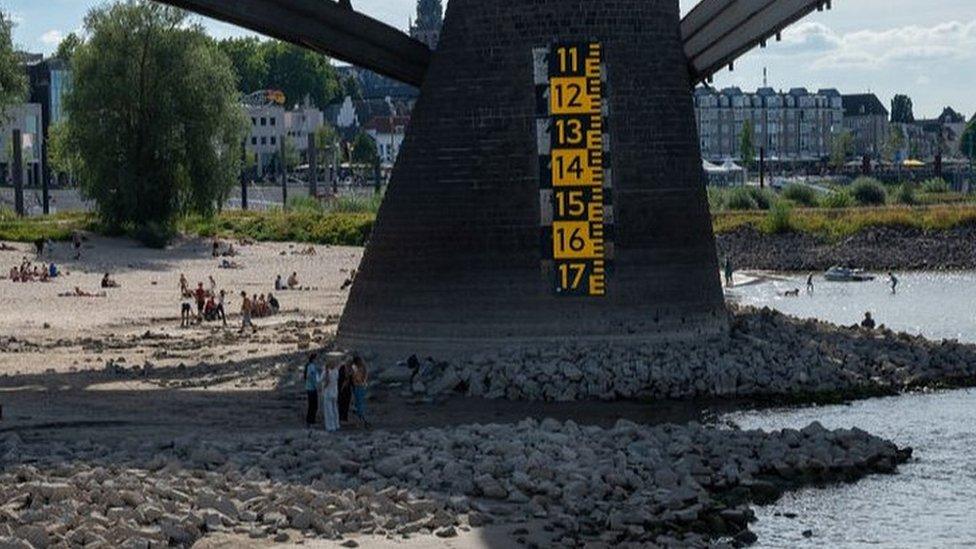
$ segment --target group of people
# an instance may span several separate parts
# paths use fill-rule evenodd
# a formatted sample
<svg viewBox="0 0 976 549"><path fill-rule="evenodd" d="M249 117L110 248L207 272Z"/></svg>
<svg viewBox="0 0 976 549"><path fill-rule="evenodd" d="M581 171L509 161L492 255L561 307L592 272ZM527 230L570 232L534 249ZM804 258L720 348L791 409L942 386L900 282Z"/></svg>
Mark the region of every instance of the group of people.
<svg viewBox="0 0 976 549"><path fill-rule="evenodd" d="M311 352L304 368L304 378L308 401L306 416L306 427L312 427L316 422L320 404L326 432L337 432L343 423L349 422L350 405L354 406L355 413L364 428L368 429L371 427L366 415L366 392L369 380L368 368L360 355L354 355L350 359L336 353L323 354Z"/></svg>
<svg viewBox="0 0 976 549"><path fill-rule="evenodd" d="M206 321L211 322L221 320L225 327L227 324L225 306L226 292L223 290L217 291L216 282L212 276L208 276L209 290L204 288L203 282L198 282L196 289L190 290L185 274L180 274L180 289L182 301L181 308L181 327L189 327L194 321L198 323ZM196 314L193 313L193 306L194 302L196 306Z"/></svg>
<svg viewBox="0 0 976 549"><path fill-rule="evenodd" d="M214 239L212 246L212 258L223 257L235 257L238 253L234 246L231 242L226 249L223 249L221 241L218 239Z"/></svg>
<svg viewBox="0 0 976 549"><path fill-rule="evenodd" d="M16 282L47 282L51 279L60 276L59 268L53 263L49 264L34 264L24 256L21 265L12 267L9 272L9 280Z"/></svg>
<svg viewBox="0 0 976 549"><path fill-rule="evenodd" d="M277 276L274 284L275 288L275 291L295 290L300 289L297 272L293 272L288 278L286 282L282 282L282 275Z"/></svg>

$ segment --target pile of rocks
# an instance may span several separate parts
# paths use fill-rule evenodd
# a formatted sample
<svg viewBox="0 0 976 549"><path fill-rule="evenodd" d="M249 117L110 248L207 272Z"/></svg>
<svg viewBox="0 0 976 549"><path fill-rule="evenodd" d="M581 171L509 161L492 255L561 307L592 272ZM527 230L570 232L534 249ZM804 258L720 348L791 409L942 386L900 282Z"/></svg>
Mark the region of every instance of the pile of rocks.
<svg viewBox="0 0 976 549"><path fill-rule="evenodd" d="M976 226L965 226L942 231L925 231L915 228L891 226L869 228L839 242L830 242L811 235L795 233L768 235L751 228L743 228L733 232L716 236L720 258L731 257L737 268L785 271L823 271L836 264L850 265L873 270L976 269L976 249L972 244L976 238Z"/></svg>
<svg viewBox="0 0 976 549"><path fill-rule="evenodd" d="M884 330L867 331L852 327L840 327L823 322L791 318L770 309L732 308L730 337L715 340L628 347L616 344L513 349L499 355L479 355L443 367L437 378L413 389L435 395L458 390L471 395L516 400L570 401L592 399L611 400L625 398L685 399L699 397L781 397L790 401L804 401L823 396L859 396L869 394L889 394L908 389L946 384L969 385L976 381L976 347L952 341L937 342Z"/></svg>
<svg viewBox="0 0 976 549"><path fill-rule="evenodd" d="M122 547L187 546L211 532L231 532L280 541L306 536L336 539L355 533L394 536L423 535L456 536L457 530L494 522L505 525L541 521L553 540L569 543L593 539L609 544L625 541L705 545L718 538L749 542L756 538L746 529L753 516L746 503L774 499L785 489L807 484L854 479L873 472L890 473L911 453L859 430L828 431L816 423L804 429L770 433L712 429L697 425L648 427L621 420L613 429L580 426L570 422L527 420L509 425L476 425L393 434L380 432L345 438L316 433L294 437L278 436L244 442L211 443L186 439L164 442L114 442L26 443L9 434L0 448L0 545L8 547L97 544Z"/></svg>

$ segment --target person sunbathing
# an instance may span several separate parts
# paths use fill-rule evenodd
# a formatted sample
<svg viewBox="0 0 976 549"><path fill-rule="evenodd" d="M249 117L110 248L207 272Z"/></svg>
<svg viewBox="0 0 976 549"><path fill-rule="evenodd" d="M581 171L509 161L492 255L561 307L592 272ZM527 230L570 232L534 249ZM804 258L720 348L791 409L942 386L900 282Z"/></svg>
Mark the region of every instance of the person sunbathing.
<svg viewBox="0 0 976 549"><path fill-rule="evenodd" d="M220 263L219 268L224 269L239 269L243 268L241 265L234 261L229 260L225 259Z"/></svg>
<svg viewBox="0 0 976 549"><path fill-rule="evenodd" d="M101 281L101 288L117 288L121 287L119 283L115 280L111 279L109 273L105 273Z"/></svg>
<svg viewBox="0 0 976 549"><path fill-rule="evenodd" d="M290 276L287 281L287 285L289 290L293 290L298 288L299 282L297 275L297 272L293 272Z"/></svg>
<svg viewBox="0 0 976 549"><path fill-rule="evenodd" d="M83 297L96 298L107 297L107 294L105 292L93 293L87 292L82 290L76 286L73 292L68 292L57 294L61 297Z"/></svg>

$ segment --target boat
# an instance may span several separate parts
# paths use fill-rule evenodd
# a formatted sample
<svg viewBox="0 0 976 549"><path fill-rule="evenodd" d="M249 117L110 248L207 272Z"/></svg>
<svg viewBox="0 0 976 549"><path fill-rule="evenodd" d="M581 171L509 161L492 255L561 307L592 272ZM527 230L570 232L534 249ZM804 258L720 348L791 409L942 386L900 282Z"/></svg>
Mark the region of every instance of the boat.
<svg viewBox="0 0 976 549"><path fill-rule="evenodd" d="M834 266L827 270L824 276L825 280L837 282L859 282L872 281L875 277L866 273L861 269L855 269L837 266Z"/></svg>

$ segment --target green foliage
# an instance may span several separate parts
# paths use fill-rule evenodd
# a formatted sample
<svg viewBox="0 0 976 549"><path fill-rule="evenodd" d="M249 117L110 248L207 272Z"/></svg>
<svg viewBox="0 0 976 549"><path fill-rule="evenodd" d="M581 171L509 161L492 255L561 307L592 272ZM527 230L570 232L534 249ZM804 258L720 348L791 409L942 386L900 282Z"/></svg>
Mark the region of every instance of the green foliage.
<svg viewBox="0 0 976 549"><path fill-rule="evenodd" d="M382 193L373 193L367 196L344 196L330 202L327 209L331 212L336 213L370 213L375 215L378 212L384 196Z"/></svg>
<svg viewBox="0 0 976 549"><path fill-rule="evenodd" d="M833 138L831 145L831 152L830 165L835 168L842 168L846 162L848 157L854 152L854 141L852 133L845 130Z"/></svg>
<svg viewBox="0 0 976 549"><path fill-rule="evenodd" d="M74 32L71 32L60 42L54 56L56 58L68 62L72 60L75 50L81 45L82 41L78 34Z"/></svg>
<svg viewBox="0 0 976 549"><path fill-rule="evenodd" d="M22 101L27 94L27 80L25 72L21 66L12 42L12 32L14 25L10 18L0 10L0 118L4 118L6 109L10 105Z"/></svg>
<svg viewBox="0 0 976 549"><path fill-rule="evenodd" d="M48 139L48 153L50 166L57 172L69 174L73 174L79 171L83 163L75 150L70 145L68 141L69 137L67 124L63 121L50 125Z"/></svg>
<svg viewBox="0 0 976 549"><path fill-rule="evenodd" d="M754 143L755 134L753 124L751 120L745 120L740 136L740 157L744 167L751 170L755 166L756 151Z"/></svg>
<svg viewBox="0 0 976 549"><path fill-rule="evenodd" d="M950 189L948 184L943 178L933 178L923 182L921 186L923 193L942 194L949 193Z"/></svg>
<svg viewBox="0 0 976 549"><path fill-rule="evenodd" d="M138 224L132 232L131 236L145 245L150 248L163 249L176 235L176 229L171 223L162 223L155 221L149 221L149 222Z"/></svg>
<svg viewBox="0 0 976 549"><path fill-rule="evenodd" d="M768 210L775 199L775 194L768 190L750 186L745 187L723 188L709 187L707 191L711 211L716 212L726 210Z"/></svg>
<svg viewBox="0 0 976 549"><path fill-rule="evenodd" d="M106 226L149 237L168 234L167 228L184 212L212 215L225 200L240 173L239 146L246 130L245 121L238 100L232 66L198 24L191 24L185 11L141 0L93 9L84 20L87 38L73 53L74 88L67 98L67 141L70 154L82 160L78 174L84 193L96 201L99 215Z"/></svg>
<svg viewBox="0 0 976 549"><path fill-rule="evenodd" d="M835 191L822 196L820 200L820 206L824 208L835 209L853 207L855 202L852 196L845 190Z"/></svg>
<svg viewBox="0 0 976 549"><path fill-rule="evenodd" d="M54 241L69 241L73 232L81 230L91 230L95 228L93 216L81 213L61 213L49 216L33 217L18 217L13 211L0 207L0 241L33 242L39 239L50 239Z"/></svg>
<svg viewBox="0 0 976 549"><path fill-rule="evenodd" d="M305 210L283 212L277 210L268 212L226 212L211 218L192 216L183 221L181 229L188 234L206 237L248 238L258 241L279 241L302 242L333 245L363 246L371 233L375 217L370 214L355 214L321 213Z"/></svg>
<svg viewBox="0 0 976 549"><path fill-rule="evenodd" d="M352 162L356 164L368 165L372 167L379 165L379 158L377 146L373 138L363 131L360 131L357 135L352 144Z"/></svg>
<svg viewBox="0 0 976 549"><path fill-rule="evenodd" d="M818 202L816 191L810 187L800 184L790 184L782 191L782 197L797 204L797 205L811 207L816 206Z"/></svg>
<svg viewBox="0 0 976 549"><path fill-rule="evenodd" d="M908 124L916 122L913 112L913 103L911 98L906 95L898 94L892 99L891 106L891 122L896 123L903 123Z"/></svg>
<svg viewBox="0 0 976 549"><path fill-rule="evenodd" d="M968 123L968 124L962 136L960 148L963 154L968 158L972 160L976 160L976 116Z"/></svg>
<svg viewBox="0 0 976 549"><path fill-rule="evenodd" d="M333 151L326 151L329 149L338 146L341 140L337 130L327 122L316 130L315 141L317 147L323 150L331 153Z"/></svg>
<svg viewBox="0 0 976 549"><path fill-rule="evenodd" d="M914 186L910 182L905 182L897 188L894 197L894 199L897 203L907 205L915 205L917 202Z"/></svg>
<svg viewBox="0 0 976 549"><path fill-rule="evenodd" d="M764 221L764 231L770 234L776 234L787 233L793 231L792 214L792 207L787 201L777 201L771 207Z"/></svg>
<svg viewBox="0 0 976 549"><path fill-rule="evenodd" d="M864 206L873 206L884 205L886 202L886 192L882 184L875 179L867 177L861 177L854 181L851 187L851 194L857 204Z"/></svg>
<svg viewBox="0 0 976 549"><path fill-rule="evenodd" d="M889 128L889 133L883 144L883 153L886 159L893 162L896 161L899 153L904 147L905 143L905 138L902 129L894 125Z"/></svg>
<svg viewBox="0 0 976 549"><path fill-rule="evenodd" d="M754 210L759 208L756 201L747 188L741 187L743 188L736 188L728 194L725 204L726 208L730 210Z"/></svg>
<svg viewBox="0 0 976 549"><path fill-rule="evenodd" d="M314 105L324 107L340 95L340 85L335 71L327 57L305 48L274 40L263 41L256 38L231 38L219 42L219 47L231 61L239 79L239 90L245 94L264 89L282 90L289 105L300 104L307 96Z"/></svg>

